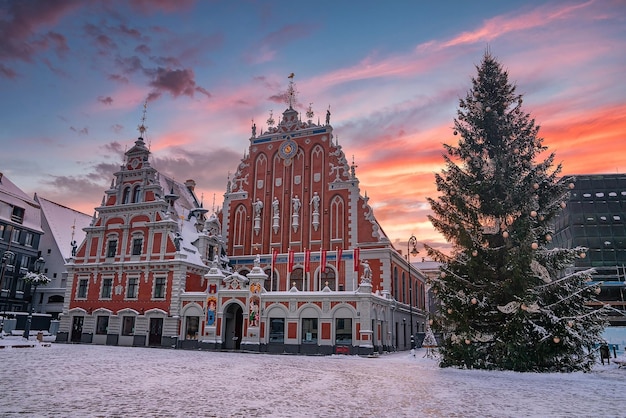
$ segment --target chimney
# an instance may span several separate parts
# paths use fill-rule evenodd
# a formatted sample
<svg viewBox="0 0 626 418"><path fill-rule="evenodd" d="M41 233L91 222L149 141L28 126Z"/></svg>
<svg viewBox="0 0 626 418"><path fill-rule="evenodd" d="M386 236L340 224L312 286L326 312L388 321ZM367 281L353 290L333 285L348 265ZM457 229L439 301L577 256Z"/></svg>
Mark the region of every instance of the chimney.
<svg viewBox="0 0 626 418"><path fill-rule="evenodd" d="M189 179L185 181L185 185L191 192L195 192L194 191L196 185L196 182L192 179Z"/></svg>

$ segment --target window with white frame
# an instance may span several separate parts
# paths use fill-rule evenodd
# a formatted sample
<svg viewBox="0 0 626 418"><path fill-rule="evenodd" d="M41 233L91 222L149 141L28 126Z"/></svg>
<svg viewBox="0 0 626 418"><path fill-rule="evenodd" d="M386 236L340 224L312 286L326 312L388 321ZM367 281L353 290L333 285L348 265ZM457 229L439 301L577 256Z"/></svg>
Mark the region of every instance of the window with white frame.
<svg viewBox="0 0 626 418"><path fill-rule="evenodd" d="M153 298L156 299L163 299L165 298L165 294L166 278L164 277L156 277L154 281L154 285Z"/></svg>
<svg viewBox="0 0 626 418"><path fill-rule="evenodd" d="M143 238L141 237L134 237L132 241L132 255L141 255L143 246Z"/></svg>
<svg viewBox="0 0 626 418"><path fill-rule="evenodd" d="M301 339L303 344L313 344L317 343L318 337L318 318L302 318L302 332Z"/></svg>
<svg viewBox="0 0 626 418"><path fill-rule="evenodd" d="M32 247L34 236L32 233L28 232L27 232L25 237L25 241L24 245L30 247Z"/></svg>
<svg viewBox="0 0 626 418"><path fill-rule="evenodd" d="M111 278L104 278L102 281L101 295L101 299L110 299L112 294L112 289L113 279Z"/></svg>
<svg viewBox="0 0 626 418"><path fill-rule="evenodd" d="M123 316L122 321L122 335L125 336L129 336L133 335L134 331L135 323L135 316Z"/></svg>
<svg viewBox="0 0 626 418"><path fill-rule="evenodd" d="M108 330L109 319L108 315L104 316L100 315L102 316L97 316L96 325L96 334L101 335L106 335Z"/></svg>
<svg viewBox="0 0 626 418"><path fill-rule="evenodd" d="M109 239L107 243L107 250L106 257L111 258L111 257L115 257L117 250L117 239Z"/></svg>
<svg viewBox="0 0 626 418"><path fill-rule="evenodd" d="M128 299L136 299L138 295L138 292L139 278L135 277L131 277L129 278L128 279L126 297Z"/></svg>
<svg viewBox="0 0 626 418"><path fill-rule="evenodd" d="M79 279L78 283L77 294L77 299L85 299L87 296L88 283L88 279L84 278L86 279Z"/></svg>

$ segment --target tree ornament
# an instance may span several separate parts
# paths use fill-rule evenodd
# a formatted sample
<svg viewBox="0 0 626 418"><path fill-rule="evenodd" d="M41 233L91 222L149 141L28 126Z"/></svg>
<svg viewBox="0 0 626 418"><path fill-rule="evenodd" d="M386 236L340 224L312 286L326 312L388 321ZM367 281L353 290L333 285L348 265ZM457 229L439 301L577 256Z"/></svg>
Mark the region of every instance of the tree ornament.
<svg viewBox="0 0 626 418"><path fill-rule="evenodd" d="M490 112L491 110L491 109L488 105L485 109L486 112Z"/></svg>
<svg viewBox="0 0 626 418"><path fill-rule="evenodd" d="M579 258L584 259L586 257L586 253L582 252L580 253L579 254Z"/></svg>
<svg viewBox="0 0 626 418"><path fill-rule="evenodd" d="M533 210L533 211L530 212L530 216L532 217L536 217L537 216L537 212Z"/></svg>
<svg viewBox="0 0 626 418"><path fill-rule="evenodd" d="M595 294L599 295L601 293L601 289L599 286L594 289Z"/></svg>
<svg viewBox="0 0 626 418"><path fill-rule="evenodd" d="M545 216L543 215L539 215L539 218L538 216L539 221L543 221L545 220Z"/></svg>
<svg viewBox="0 0 626 418"><path fill-rule="evenodd" d="M450 308L448 308L447 311L448 314L452 314L453 310Z"/></svg>
<svg viewBox="0 0 626 418"><path fill-rule="evenodd" d="M572 326L573 328L574 322L570 320L570 321L567 322L567 326L571 328Z"/></svg>
<svg viewBox="0 0 626 418"><path fill-rule="evenodd" d="M430 324L428 325L433 325L433 321L434 323L433 319L429 319L428 323Z"/></svg>
<svg viewBox="0 0 626 418"><path fill-rule="evenodd" d="M533 185L533 189L535 189L535 190L539 189L539 185L538 183L534 183Z"/></svg>
<svg viewBox="0 0 626 418"><path fill-rule="evenodd" d="M560 338L555 336L553 339L553 342L556 344L560 343Z"/></svg>
<svg viewBox="0 0 626 418"><path fill-rule="evenodd" d="M538 244L535 242L534 241L531 245L531 248L534 250L538 249Z"/></svg>
<svg viewBox="0 0 626 418"><path fill-rule="evenodd" d="M560 205L561 208L565 208L566 206L566 202L561 202Z"/></svg>
<svg viewBox="0 0 626 418"><path fill-rule="evenodd" d="M472 256L476 257L478 254L477 250L473 250L472 252Z"/></svg>
<svg viewBox="0 0 626 418"><path fill-rule="evenodd" d="M455 129L453 133L455 136L458 135L458 131L456 130Z"/></svg>
<svg viewBox="0 0 626 418"><path fill-rule="evenodd" d="M568 185L569 189L574 189L575 187L574 183L569 183Z"/></svg>
<svg viewBox="0 0 626 418"><path fill-rule="evenodd" d="M513 152L515 155L519 154L519 150L518 148L514 148Z"/></svg>
<svg viewBox="0 0 626 418"><path fill-rule="evenodd" d="M546 241L551 242L552 240L552 236L549 234L548 233L545 237Z"/></svg>
<svg viewBox="0 0 626 418"><path fill-rule="evenodd" d="M527 309L527 307L523 302L520 307L521 310L526 311Z"/></svg>
<svg viewBox="0 0 626 418"><path fill-rule="evenodd" d="M468 345L472 342L468 339L465 339L465 344Z"/></svg>
<svg viewBox="0 0 626 418"><path fill-rule="evenodd" d="M512 301L503 306L497 306L497 309L502 312L508 314L512 313L516 311L520 308L520 302L514 301Z"/></svg>
<svg viewBox="0 0 626 418"><path fill-rule="evenodd" d="M505 230L502 234L502 235L504 238L508 238L509 237L509 233L506 231Z"/></svg>
<svg viewBox="0 0 626 418"><path fill-rule="evenodd" d="M471 299L471 304L475 305L476 303L477 305L477 300L475 297Z"/></svg>
<svg viewBox="0 0 626 418"><path fill-rule="evenodd" d="M440 274L441 279L442 278L445 278L446 276L446 272L442 271Z"/></svg>

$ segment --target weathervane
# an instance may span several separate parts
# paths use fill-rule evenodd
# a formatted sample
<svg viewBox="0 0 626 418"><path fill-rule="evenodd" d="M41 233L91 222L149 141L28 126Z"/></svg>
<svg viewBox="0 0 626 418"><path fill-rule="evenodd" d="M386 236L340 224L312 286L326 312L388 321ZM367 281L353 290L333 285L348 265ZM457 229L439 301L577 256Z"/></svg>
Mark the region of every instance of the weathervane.
<svg viewBox="0 0 626 418"><path fill-rule="evenodd" d="M293 109L293 105L295 104L297 93L293 80L296 74L292 73L287 77L290 79L289 84L287 91L286 101L287 105L288 103L289 109Z"/></svg>
<svg viewBox="0 0 626 418"><path fill-rule="evenodd" d="M146 117L147 109L147 99L146 99L143 106L143 112L141 120L141 125L139 125L138 130L140 133L140 135L143 139L144 134L147 129L145 126Z"/></svg>

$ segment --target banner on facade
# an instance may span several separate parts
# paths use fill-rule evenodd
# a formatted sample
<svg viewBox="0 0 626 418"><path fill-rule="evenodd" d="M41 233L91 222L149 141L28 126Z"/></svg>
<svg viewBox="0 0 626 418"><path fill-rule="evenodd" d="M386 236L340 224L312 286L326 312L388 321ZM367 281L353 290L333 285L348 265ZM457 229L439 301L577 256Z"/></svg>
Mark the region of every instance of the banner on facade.
<svg viewBox="0 0 626 418"><path fill-rule="evenodd" d="M276 262L278 254L278 249L276 248L275 247L272 251L272 269L273 271L275 264L276 266Z"/></svg>
<svg viewBox="0 0 626 418"><path fill-rule="evenodd" d="M338 247L337 248L337 261L336 259L337 265L337 270L339 270L339 265L341 261L342 256L342 252L343 252L342 248Z"/></svg>
<svg viewBox="0 0 626 418"><path fill-rule="evenodd" d="M325 249L321 249L320 252L320 271L323 272L324 272L326 265L326 255L327 257L326 251Z"/></svg>
<svg viewBox="0 0 626 418"><path fill-rule="evenodd" d="M354 267L354 271L357 272L359 271L360 259L360 248L355 248L353 251L353 257Z"/></svg>
<svg viewBox="0 0 626 418"><path fill-rule="evenodd" d="M305 249L305 254L304 266L305 272L309 272L310 270L310 251L309 249Z"/></svg>
<svg viewBox="0 0 626 418"><path fill-rule="evenodd" d="M291 273L293 269L294 261L294 251L290 249L288 251L288 273Z"/></svg>

